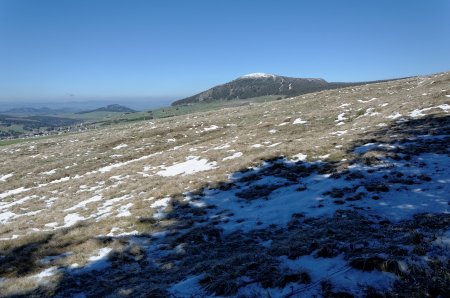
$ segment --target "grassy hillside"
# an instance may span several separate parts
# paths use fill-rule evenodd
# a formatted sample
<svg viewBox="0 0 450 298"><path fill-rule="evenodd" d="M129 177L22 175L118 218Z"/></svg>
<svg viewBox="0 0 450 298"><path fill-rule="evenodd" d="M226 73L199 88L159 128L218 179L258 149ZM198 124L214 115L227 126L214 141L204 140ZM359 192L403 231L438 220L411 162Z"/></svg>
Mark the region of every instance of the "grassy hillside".
<svg viewBox="0 0 450 298"><path fill-rule="evenodd" d="M0 147L0 296L101 296L200 297L223 296L259 297L308 297L395 296L446 296L450 282L450 215L448 174L450 169L449 144L450 72L431 76L317 92L289 99L254 102L225 107L212 104L178 110L174 107L153 111L155 119L121 124L54 138L28 141Z"/></svg>

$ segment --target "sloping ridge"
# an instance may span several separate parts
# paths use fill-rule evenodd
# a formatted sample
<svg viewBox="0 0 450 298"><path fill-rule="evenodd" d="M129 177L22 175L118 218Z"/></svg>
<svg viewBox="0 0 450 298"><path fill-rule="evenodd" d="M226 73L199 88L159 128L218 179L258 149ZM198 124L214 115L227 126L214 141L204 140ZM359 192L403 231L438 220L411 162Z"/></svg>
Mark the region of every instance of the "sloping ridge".
<svg viewBox="0 0 450 298"><path fill-rule="evenodd" d="M230 82L220 85L214 87L205 91L189 97L175 101L173 106L190 104L200 102L209 102L217 100L222 100L245 99L263 96L273 95L286 96L290 97L308 93L331 89L388 81L389 80L366 82L351 82L347 83L339 82L329 82L320 78L297 78L261 73L255 73L242 76Z"/></svg>

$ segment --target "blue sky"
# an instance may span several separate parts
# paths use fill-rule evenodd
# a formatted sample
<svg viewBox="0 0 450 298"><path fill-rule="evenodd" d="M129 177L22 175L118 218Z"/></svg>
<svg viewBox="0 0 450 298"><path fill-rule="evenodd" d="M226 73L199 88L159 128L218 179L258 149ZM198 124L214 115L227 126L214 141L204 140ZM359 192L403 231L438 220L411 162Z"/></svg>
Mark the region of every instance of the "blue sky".
<svg viewBox="0 0 450 298"><path fill-rule="evenodd" d="M247 73L264 72L297 77L322 77L329 81L360 81L417 75L450 70L450 0L409 1L403 0L280 1L208 0L175 1L99 0L0 0L0 100L65 100L115 98L178 98L199 92Z"/></svg>

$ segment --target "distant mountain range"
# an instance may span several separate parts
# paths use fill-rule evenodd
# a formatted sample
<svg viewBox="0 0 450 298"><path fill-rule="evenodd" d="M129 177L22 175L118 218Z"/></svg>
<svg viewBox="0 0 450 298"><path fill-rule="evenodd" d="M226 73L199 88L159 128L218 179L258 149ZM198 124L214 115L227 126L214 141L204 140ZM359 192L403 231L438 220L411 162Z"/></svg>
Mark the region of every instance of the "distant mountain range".
<svg viewBox="0 0 450 298"><path fill-rule="evenodd" d="M0 112L1 114L14 115L48 115L64 113L70 113L76 111L76 109L72 108L65 108L53 109L46 107L34 108L36 107L16 107L18 108L14 108L4 111Z"/></svg>
<svg viewBox="0 0 450 298"><path fill-rule="evenodd" d="M271 95L276 95L284 97L288 97L297 96L302 94L326 90L365 84L388 81L356 82L345 83L341 82L328 82L320 78L295 78L263 73L254 73L242 76L230 82L220 85L214 87L198 94L173 102L173 106L190 104L200 102L208 102L220 100L245 99Z"/></svg>
<svg viewBox="0 0 450 298"><path fill-rule="evenodd" d="M75 114L83 114L95 112L110 112L129 113L133 113L138 112L134 110L124 106L116 104L112 104L107 106L92 110L79 112Z"/></svg>

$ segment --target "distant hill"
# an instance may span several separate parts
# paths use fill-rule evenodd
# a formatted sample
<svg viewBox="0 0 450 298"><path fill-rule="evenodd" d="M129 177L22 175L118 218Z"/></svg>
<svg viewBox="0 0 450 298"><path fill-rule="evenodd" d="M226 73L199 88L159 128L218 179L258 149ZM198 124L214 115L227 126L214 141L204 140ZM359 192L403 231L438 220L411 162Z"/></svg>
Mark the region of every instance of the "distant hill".
<svg viewBox="0 0 450 298"><path fill-rule="evenodd" d="M73 112L77 109L69 108L65 108L53 109L46 107L37 108L31 107L16 107L18 108L14 108L4 111L0 112L0 113L10 115L21 115L25 116L40 115L49 115L63 113L68 113Z"/></svg>
<svg viewBox="0 0 450 298"><path fill-rule="evenodd" d="M242 76L230 82L220 85L214 87L198 94L176 101L172 104L173 106L189 104L200 102L208 102L218 100L244 99L270 95L276 95L290 97L313 92L344 87L366 84L372 82L358 82L352 83L328 82L321 78L295 78L263 73L255 73Z"/></svg>
<svg viewBox="0 0 450 298"><path fill-rule="evenodd" d="M128 113L133 113L138 112L134 110L124 106L116 104L112 104L107 106L92 110L79 112L75 114L83 114L95 112L109 112Z"/></svg>

